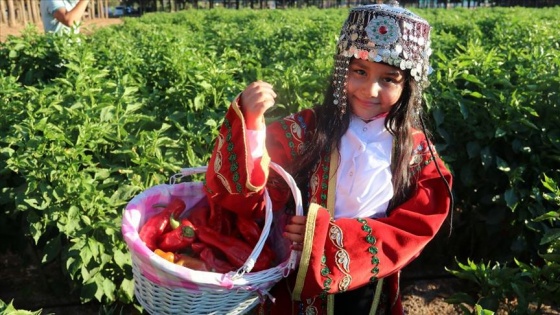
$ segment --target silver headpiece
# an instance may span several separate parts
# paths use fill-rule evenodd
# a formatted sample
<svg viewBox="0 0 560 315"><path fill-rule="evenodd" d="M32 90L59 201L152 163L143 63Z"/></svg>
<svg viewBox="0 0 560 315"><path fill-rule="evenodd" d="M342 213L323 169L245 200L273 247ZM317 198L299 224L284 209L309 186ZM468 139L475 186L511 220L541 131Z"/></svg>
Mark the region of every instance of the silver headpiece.
<svg viewBox="0 0 560 315"><path fill-rule="evenodd" d="M346 87L348 68L351 58L357 58L374 62L382 62L399 68L403 70L410 70L410 74L418 84L420 91L429 84L427 77L430 71L429 58L431 54L430 41L430 25L426 20L411 12L395 4L376 4L360 6L352 9L342 28L337 44L334 77L334 103L341 108L343 113L346 109Z"/></svg>

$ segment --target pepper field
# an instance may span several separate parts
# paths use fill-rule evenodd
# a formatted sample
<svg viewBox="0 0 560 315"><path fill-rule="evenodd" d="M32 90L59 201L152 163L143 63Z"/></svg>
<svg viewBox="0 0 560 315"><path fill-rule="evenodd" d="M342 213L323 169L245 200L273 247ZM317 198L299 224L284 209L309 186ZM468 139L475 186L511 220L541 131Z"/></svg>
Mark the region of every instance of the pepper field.
<svg viewBox="0 0 560 315"><path fill-rule="evenodd" d="M66 278L79 293L83 302L98 301L106 305L134 303L130 257L120 232L122 209L132 197L148 187L164 182L181 168L207 164L218 126L230 101L251 81L259 79L272 83L279 95L276 108L267 115L271 120L321 101L332 64L335 41L348 9L305 9L275 10L190 10L177 13L157 13L126 19L124 24L98 30L93 35L47 36L30 31L0 44L0 250L23 254L29 245L48 263L59 264ZM560 29L557 22L560 7L542 9L516 8L439 9L413 10L433 24L431 85L426 94L428 120L437 149L454 174L455 212L436 243L425 250L421 258L428 262L436 256L452 275L471 282L477 289L476 294L457 295L450 303L490 310L504 309L522 313L543 303L557 303L560 292L560 154Z"/></svg>

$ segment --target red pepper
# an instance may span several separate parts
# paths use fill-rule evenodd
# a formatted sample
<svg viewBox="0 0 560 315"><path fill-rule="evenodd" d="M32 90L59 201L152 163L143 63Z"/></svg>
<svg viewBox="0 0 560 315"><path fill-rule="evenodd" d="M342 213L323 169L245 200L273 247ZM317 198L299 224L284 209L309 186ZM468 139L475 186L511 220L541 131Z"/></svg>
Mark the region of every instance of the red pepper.
<svg viewBox="0 0 560 315"><path fill-rule="evenodd" d="M185 208L185 204L182 200L178 198L173 198L163 211L149 218L145 224L140 228L139 236L141 240L145 242L146 246L153 251L157 248L157 244L159 240L163 234L171 229L169 224L171 215L180 215Z"/></svg>
<svg viewBox="0 0 560 315"><path fill-rule="evenodd" d="M197 237L203 242L221 251L229 262L236 268L240 268L245 262L251 253L253 249L252 247L243 241L232 236L220 234L207 227L197 227ZM260 254L253 268L253 271L260 271L269 268L272 261L268 256Z"/></svg>
<svg viewBox="0 0 560 315"><path fill-rule="evenodd" d="M158 244L158 248L164 251L173 252L179 252L184 250L188 248L188 246L192 244L195 238L195 228L193 224L187 219L182 219L179 227L164 234Z"/></svg>
<svg viewBox="0 0 560 315"><path fill-rule="evenodd" d="M207 245L201 242L196 241L191 244L191 246L192 252L196 254L200 254L206 247L207 249Z"/></svg>
<svg viewBox="0 0 560 315"><path fill-rule="evenodd" d="M237 218L237 226L242 238L252 247L256 246L260 238L262 231L261 227L259 226L257 222L250 218L239 216ZM260 256L265 256L271 261L274 259L275 255L269 246L265 243L261 252Z"/></svg>
<svg viewBox="0 0 560 315"><path fill-rule="evenodd" d="M187 216L195 226L207 226L208 218L210 211L209 206L197 205L196 205L188 212Z"/></svg>
<svg viewBox="0 0 560 315"><path fill-rule="evenodd" d="M148 220L141 228L139 234L141 240L145 242L146 246L153 251L157 248L157 244L158 240L163 233L168 229L169 217L165 210L148 219Z"/></svg>
<svg viewBox="0 0 560 315"><path fill-rule="evenodd" d="M172 198L170 202L166 208L166 211L169 213L170 217L170 223L174 220L177 222L186 208L186 206L183 200L179 198ZM178 224L174 227L171 228L175 228L179 225Z"/></svg>
<svg viewBox="0 0 560 315"><path fill-rule="evenodd" d="M240 233L243 238L249 245L254 246L256 245L260 237L262 231L258 224L254 220L241 216L237 216L237 228L239 229Z"/></svg>
<svg viewBox="0 0 560 315"><path fill-rule="evenodd" d="M208 224L203 225L210 227L219 233L226 235L231 235L235 230L232 223L236 222L235 221L234 213L223 208L216 203L212 203L210 207L210 213L208 217Z"/></svg>
<svg viewBox="0 0 560 315"><path fill-rule="evenodd" d="M206 265L211 271L219 273L226 273L232 271L236 269L228 262L217 257L211 248L205 247L200 254L200 258L204 261Z"/></svg>

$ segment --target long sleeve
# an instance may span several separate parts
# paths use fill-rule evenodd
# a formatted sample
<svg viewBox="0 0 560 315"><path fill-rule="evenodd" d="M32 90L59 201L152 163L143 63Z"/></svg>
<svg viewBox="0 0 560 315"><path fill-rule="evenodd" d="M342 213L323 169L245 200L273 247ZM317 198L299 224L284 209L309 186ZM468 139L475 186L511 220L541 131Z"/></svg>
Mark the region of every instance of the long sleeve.
<svg viewBox="0 0 560 315"><path fill-rule="evenodd" d="M445 183L437 171L435 163L437 163L447 182L451 185L451 175L439 158L433 160L425 142L419 142L415 152L418 162L410 168L418 174L417 187L410 199L391 211L388 217L378 219L362 218L341 218L333 221L327 209L316 204L311 205L308 214L304 247L293 295L296 300L315 297L324 294L332 294L354 289L397 272L419 255L422 250L436 234L447 216L450 203L450 197Z"/></svg>
<svg viewBox="0 0 560 315"><path fill-rule="evenodd" d="M216 205L244 216L261 216L264 205L262 194L268 175L269 157L265 150L262 157L254 161L248 149L248 145L245 133L246 128L242 114L238 105L238 97L229 107L218 135L208 167L205 180L205 190L208 197L212 200L212 204Z"/></svg>

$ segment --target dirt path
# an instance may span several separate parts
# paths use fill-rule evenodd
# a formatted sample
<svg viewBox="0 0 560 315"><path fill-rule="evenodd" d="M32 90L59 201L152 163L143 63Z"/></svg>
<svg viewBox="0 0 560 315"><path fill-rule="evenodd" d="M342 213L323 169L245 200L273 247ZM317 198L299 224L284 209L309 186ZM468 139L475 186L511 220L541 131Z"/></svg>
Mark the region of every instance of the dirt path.
<svg viewBox="0 0 560 315"><path fill-rule="evenodd" d="M85 20L81 28L81 32L87 34L92 32L96 29L102 27L119 24L123 23L123 20L119 18L109 18L107 19L101 19ZM6 40L9 35L16 36L20 35L27 25L18 25L10 28L7 24L0 24L0 43ZM43 28L42 23L40 23L34 26L40 31L38 32L43 33Z"/></svg>

